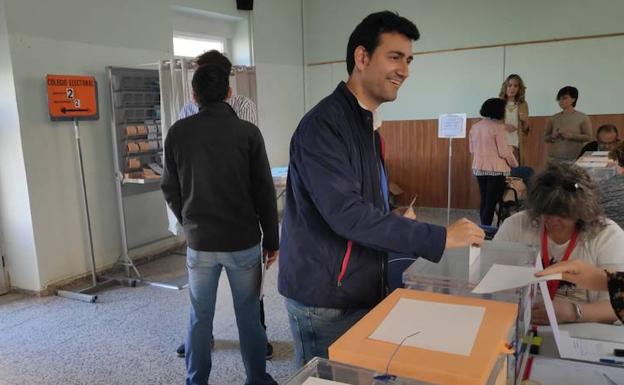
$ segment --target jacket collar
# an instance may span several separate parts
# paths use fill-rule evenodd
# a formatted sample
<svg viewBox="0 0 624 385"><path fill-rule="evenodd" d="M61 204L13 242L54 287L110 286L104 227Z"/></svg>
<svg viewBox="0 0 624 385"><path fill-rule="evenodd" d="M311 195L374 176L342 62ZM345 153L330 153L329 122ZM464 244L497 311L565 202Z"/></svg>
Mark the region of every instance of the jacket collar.
<svg viewBox="0 0 624 385"><path fill-rule="evenodd" d="M352 110L356 112L361 116L363 121L366 121L366 118L369 118L372 123L373 121L373 113L362 106L356 97L351 92L347 86L347 83L341 81L338 85L334 91L334 95L335 94L346 100Z"/></svg>
<svg viewBox="0 0 624 385"><path fill-rule="evenodd" d="M221 102L217 102L209 103L199 109L199 114L203 115L220 116L231 116L229 115L237 116L235 112L227 102L223 101Z"/></svg>

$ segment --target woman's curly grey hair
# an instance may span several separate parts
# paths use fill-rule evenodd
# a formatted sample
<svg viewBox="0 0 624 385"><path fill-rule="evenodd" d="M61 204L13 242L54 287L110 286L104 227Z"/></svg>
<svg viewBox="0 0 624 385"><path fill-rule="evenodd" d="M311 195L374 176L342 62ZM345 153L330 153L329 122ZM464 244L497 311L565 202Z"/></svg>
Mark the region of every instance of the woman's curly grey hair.
<svg viewBox="0 0 624 385"><path fill-rule="evenodd" d="M535 177L528 195L527 203L530 215L535 225L539 223L541 215L555 215L576 220L576 227L578 231L589 235L593 235L602 229L606 224L599 201L599 194L595 184L584 169L575 165L566 163L556 164L550 163L546 169Z"/></svg>

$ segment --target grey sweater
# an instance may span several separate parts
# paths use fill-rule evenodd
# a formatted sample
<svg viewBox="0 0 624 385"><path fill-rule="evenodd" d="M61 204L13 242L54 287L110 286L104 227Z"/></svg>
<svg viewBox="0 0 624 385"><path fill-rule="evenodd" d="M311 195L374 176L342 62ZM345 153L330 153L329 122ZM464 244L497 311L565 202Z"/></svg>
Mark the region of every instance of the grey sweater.
<svg viewBox="0 0 624 385"><path fill-rule="evenodd" d="M549 153L549 157L559 160L575 160L583 146L583 143L591 140L592 136L592 128L591 123L587 115L578 111L574 111L570 113L563 111L552 116L547 123L545 130L545 140L551 144ZM568 138L563 138L564 134Z"/></svg>
<svg viewBox="0 0 624 385"><path fill-rule="evenodd" d="M601 203L606 217L611 219L615 222L622 228L624 228L624 175L617 175L603 181L599 185L599 191L601 195Z"/></svg>

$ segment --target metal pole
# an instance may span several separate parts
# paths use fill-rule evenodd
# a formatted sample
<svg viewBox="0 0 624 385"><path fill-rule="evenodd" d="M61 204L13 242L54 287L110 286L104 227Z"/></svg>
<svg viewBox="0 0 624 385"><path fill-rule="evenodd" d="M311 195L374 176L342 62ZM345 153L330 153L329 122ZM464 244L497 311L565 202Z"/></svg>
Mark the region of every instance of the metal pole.
<svg viewBox="0 0 624 385"><path fill-rule="evenodd" d="M449 137L449 150L448 157L449 159L448 164L448 168L447 199L447 226L451 225L450 224L450 220L451 198L451 182L452 160L452 137Z"/></svg>
<svg viewBox="0 0 624 385"><path fill-rule="evenodd" d="M86 225L88 232L89 247L91 263L92 286L97 285L96 266L94 253L93 240L88 200L84 175L84 171L81 147L78 119L74 119L74 129L78 156L78 160L80 171L81 189L83 200L83 207L86 220Z"/></svg>

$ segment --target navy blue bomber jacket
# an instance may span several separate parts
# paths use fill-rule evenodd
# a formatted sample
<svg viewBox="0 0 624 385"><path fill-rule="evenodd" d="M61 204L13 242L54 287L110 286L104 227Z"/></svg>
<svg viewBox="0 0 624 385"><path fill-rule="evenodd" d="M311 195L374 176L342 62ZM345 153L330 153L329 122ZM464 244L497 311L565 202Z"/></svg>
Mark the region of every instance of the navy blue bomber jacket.
<svg viewBox="0 0 624 385"><path fill-rule="evenodd" d="M291 140L286 198L280 245L278 288L282 295L309 306L336 308L373 308L386 294L387 253L391 252L420 257L436 262L441 258L446 240L446 228L411 220L392 213L385 213L380 180L380 169L383 165L379 135L373 128L372 112L363 109L343 81L333 93L320 102L303 117Z"/></svg>

